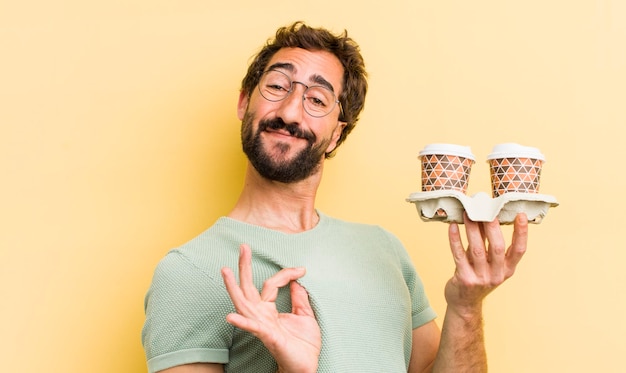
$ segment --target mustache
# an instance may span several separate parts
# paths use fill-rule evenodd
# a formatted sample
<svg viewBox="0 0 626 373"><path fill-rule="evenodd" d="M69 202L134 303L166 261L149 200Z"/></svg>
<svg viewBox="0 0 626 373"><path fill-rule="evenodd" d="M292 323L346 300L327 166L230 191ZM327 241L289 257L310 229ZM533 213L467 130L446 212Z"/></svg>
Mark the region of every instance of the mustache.
<svg viewBox="0 0 626 373"><path fill-rule="evenodd" d="M264 131L268 129L275 130L284 130L288 131L291 136L308 140L310 142L315 142L316 138L315 134L311 132L303 130L298 124L292 123L287 124L280 118L274 118L272 119L266 119L259 122L259 131Z"/></svg>

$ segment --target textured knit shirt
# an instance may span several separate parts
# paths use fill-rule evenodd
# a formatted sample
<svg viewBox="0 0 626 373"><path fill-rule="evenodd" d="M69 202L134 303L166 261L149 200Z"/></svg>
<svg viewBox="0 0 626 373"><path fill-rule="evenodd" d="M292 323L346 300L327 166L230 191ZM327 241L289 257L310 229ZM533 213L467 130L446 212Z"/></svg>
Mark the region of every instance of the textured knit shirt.
<svg viewBox="0 0 626 373"><path fill-rule="evenodd" d="M407 371L412 345L412 329L431 321L436 317L426 298L422 284L404 247L394 235L377 226L344 222L319 213L321 221L312 229L298 234L288 234L222 217L212 227L179 248L171 251L159 262L145 300L146 318L142 335L150 373L178 365L200 362L224 364L225 372L250 373L276 372L276 362L256 337L227 323L224 317L235 310L221 278L221 268L228 266L238 275L239 245L246 242L252 248L253 281L260 291L265 280L284 267L306 267L306 275L298 281L307 291L322 333L322 344L318 372L398 373ZM279 312L291 312L289 287L280 289L276 304Z"/></svg>

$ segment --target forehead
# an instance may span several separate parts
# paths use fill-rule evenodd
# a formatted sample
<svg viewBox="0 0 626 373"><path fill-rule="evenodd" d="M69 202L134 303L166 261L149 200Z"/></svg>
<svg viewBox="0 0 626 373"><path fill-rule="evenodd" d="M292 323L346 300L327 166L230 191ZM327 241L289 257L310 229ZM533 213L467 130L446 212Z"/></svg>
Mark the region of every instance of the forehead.
<svg viewBox="0 0 626 373"><path fill-rule="evenodd" d="M316 76L321 76L334 86L335 92L339 92L342 87L344 69L337 57L331 53L326 51L311 51L299 48L283 48L276 52L272 57L267 65L266 69L276 64L287 64L290 66L289 71L292 79L305 82L313 82Z"/></svg>

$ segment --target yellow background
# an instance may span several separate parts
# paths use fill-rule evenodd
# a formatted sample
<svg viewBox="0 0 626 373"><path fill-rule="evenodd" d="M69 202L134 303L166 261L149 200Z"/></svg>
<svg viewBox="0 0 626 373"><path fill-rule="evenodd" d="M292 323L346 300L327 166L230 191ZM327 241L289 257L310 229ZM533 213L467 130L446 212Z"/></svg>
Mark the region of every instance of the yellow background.
<svg viewBox="0 0 626 373"><path fill-rule="evenodd" d="M561 205L551 210L541 224L531 226L530 248L514 277L489 297L486 303L486 340L492 372L624 372L626 302L623 289L626 282L623 217L626 182L623 129L626 123L626 3L618 0L498 1L330 1L305 2L116 0L112 1L0 1L0 370L4 372L146 372L140 335L143 318L143 298L156 263L169 249L197 235L232 206L240 190L245 162L239 146L239 124L235 113L239 84L250 58L277 27L299 19L340 32L345 28L360 43L370 74L370 92L360 124L327 166L317 205L322 211L341 218L379 224L398 234L410 251L437 312L444 313L443 287L453 270L444 223L423 223L405 197L420 188L418 152L426 143L447 142L470 146L477 158L470 181L470 194L490 190L486 157L494 144L510 141L539 148L547 157L540 192L556 196Z"/></svg>

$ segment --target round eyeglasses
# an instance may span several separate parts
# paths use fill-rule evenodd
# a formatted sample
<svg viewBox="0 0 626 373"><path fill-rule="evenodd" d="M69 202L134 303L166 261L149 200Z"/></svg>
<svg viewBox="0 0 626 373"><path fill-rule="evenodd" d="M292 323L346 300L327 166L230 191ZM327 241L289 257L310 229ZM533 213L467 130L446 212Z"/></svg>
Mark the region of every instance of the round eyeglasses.
<svg viewBox="0 0 626 373"><path fill-rule="evenodd" d="M273 102L277 102L282 100L289 96L294 90L294 84L302 84L305 88L302 98L304 110L313 117L323 117L331 113L338 103L343 117L343 110L341 104L332 90L324 86L318 85L310 86L298 81L292 81L288 75L278 70L268 70L262 74L258 87L260 94L267 100Z"/></svg>

